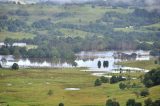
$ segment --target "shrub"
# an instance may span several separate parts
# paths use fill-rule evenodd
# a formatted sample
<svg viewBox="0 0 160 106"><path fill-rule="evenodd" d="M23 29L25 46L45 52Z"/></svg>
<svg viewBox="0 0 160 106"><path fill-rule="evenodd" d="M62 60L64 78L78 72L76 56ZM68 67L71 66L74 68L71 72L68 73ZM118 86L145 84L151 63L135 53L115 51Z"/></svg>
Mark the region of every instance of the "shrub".
<svg viewBox="0 0 160 106"><path fill-rule="evenodd" d="M140 102L136 102L134 106L142 106L142 103Z"/></svg>
<svg viewBox="0 0 160 106"><path fill-rule="evenodd" d="M110 79L110 83L112 84L118 82L118 80L116 76L112 76Z"/></svg>
<svg viewBox="0 0 160 106"><path fill-rule="evenodd" d="M102 83L108 83L109 81L109 79L103 76L101 76L100 79Z"/></svg>
<svg viewBox="0 0 160 106"><path fill-rule="evenodd" d="M59 103L59 106L64 106L64 103Z"/></svg>
<svg viewBox="0 0 160 106"><path fill-rule="evenodd" d="M145 97L150 94L149 93L149 92L146 88L144 91L143 89L140 93L140 95Z"/></svg>
<svg viewBox="0 0 160 106"><path fill-rule="evenodd" d="M98 79L96 79L95 82L95 86L100 86L102 84L100 80Z"/></svg>
<svg viewBox="0 0 160 106"><path fill-rule="evenodd" d="M146 105L143 106L151 106L153 102L152 103L152 99L148 98L149 99L144 100L144 104Z"/></svg>
<svg viewBox="0 0 160 106"><path fill-rule="evenodd" d="M106 106L120 106L119 102L115 101L117 100L108 99L106 102Z"/></svg>
<svg viewBox="0 0 160 106"><path fill-rule="evenodd" d="M127 104L126 102L126 106L135 106L135 102L136 104L135 99L128 99Z"/></svg>
<svg viewBox="0 0 160 106"><path fill-rule="evenodd" d="M53 91L51 90L49 90L48 93L49 96L53 95Z"/></svg>
<svg viewBox="0 0 160 106"><path fill-rule="evenodd" d="M19 69L19 65L16 63L15 62L12 66L12 69L17 70Z"/></svg>
<svg viewBox="0 0 160 106"><path fill-rule="evenodd" d="M120 83L119 86L120 89L124 90L126 88L126 84L122 83Z"/></svg>

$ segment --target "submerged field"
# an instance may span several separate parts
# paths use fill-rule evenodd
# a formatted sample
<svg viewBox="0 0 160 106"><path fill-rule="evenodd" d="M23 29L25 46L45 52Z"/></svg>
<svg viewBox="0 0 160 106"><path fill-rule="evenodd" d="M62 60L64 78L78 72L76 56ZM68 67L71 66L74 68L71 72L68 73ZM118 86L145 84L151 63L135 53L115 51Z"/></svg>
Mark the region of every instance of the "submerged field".
<svg viewBox="0 0 160 106"><path fill-rule="evenodd" d="M0 69L0 104L1 106L5 106L9 103L9 106L58 106L59 103L62 102L67 106L104 106L107 99L112 98L116 99L122 106L124 106L129 98L133 98L137 101L143 102L147 97L141 97L137 98L135 94L132 92L136 91L139 91L144 88L143 86L138 79L136 80L131 80L131 83L135 82L135 83L139 84L143 87L141 88L133 88L126 90L120 90L118 86L119 83L113 84L104 84L98 87L94 87L94 82L97 77L91 76L91 72L85 72L79 71L82 69L80 68L71 68L67 69L20 69L19 71L15 71L7 69ZM160 98L160 86L156 86L149 89L150 93L149 97L153 99L153 100L156 99ZM80 90L78 91L69 91L63 90L66 88L80 88ZM53 94L52 95L48 95L48 90L51 90ZM134 75L138 76L140 75L135 73Z"/></svg>

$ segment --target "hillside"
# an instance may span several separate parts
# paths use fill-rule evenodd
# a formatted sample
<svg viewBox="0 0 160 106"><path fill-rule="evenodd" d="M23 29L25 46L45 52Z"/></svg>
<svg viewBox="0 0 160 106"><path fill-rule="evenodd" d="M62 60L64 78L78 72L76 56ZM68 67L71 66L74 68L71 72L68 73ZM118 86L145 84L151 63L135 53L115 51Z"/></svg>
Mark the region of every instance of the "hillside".
<svg viewBox="0 0 160 106"><path fill-rule="evenodd" d="M149 11L144 8L146 7L140 8L132 6L120 5L105 5L98 2L94 3L66 4L57 4L51 3L45 2L47 3L29 4L25 5L21 5L10 3L0 3L0 40L1 42L8 38L12 38L13 42L24 42L30 45L38 45L37 51L39 51L39 55L35 53L35 50L29 51L26 56L24 52L20 54L24 57L58 57L73 58L73 53L90 50L94 51L113 50L133 50L137 49L148 50L156 50L159 44L160 36L160 30L159 26L160 20L160 15L157 10ZM54 53L46 53L50 51L50 49ZM62 53L65 51L68 53L67 55ZM155 55L158 52L154 52ZM13 54L12 52L7 54ZM58 53L61 53L59 57ZM0 54L5 54L4 52ZM60 51L63 49L64 51Z"/></svg>

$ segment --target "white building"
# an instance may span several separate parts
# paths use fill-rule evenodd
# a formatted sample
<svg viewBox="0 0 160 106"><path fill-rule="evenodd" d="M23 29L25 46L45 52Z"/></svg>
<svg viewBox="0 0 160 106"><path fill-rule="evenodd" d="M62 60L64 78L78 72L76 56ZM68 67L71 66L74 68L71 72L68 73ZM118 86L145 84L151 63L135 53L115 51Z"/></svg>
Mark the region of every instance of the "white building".
<svg viewBox="0 0 160 106"><path fill-rule="evenodd" d="M22 47L26 47L28 45L25 43L13 43L13 46ZM0 47L4 46L5 45L4 42L0 42Z"/></svg>

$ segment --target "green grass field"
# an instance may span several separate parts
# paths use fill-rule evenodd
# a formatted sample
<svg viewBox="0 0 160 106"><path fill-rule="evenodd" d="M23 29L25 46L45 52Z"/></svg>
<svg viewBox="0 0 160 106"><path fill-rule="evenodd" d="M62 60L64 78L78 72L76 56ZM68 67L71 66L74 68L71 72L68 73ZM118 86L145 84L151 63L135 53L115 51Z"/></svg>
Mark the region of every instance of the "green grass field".
<svg viewBox="0 0 160 106"><path fill-rule="evenodd" d="M155 60L151 59L153 60L151 60L147 61L149 60L139 61L133 61L121 62L117 64L130 67L138 67L139 68L151 70L151 69L160 67L160 65L156 64L155 65Z"/></svg>
<svg viewBox="0 0 160 106"><path fill-rule="evenodd" d="M87 72L82 72L80 68L66 68L64 69L20 69L19 71L15 71L7 69L0 69L0 104L1 106L5 106L8 104L11 106L58 106L59 103L62 102L67 106L104 106L107 99L112 98L110 99L115 98L116 100L120 102L121 106L125 106L126 101L130 98L135 98L137 102L138 101L142 102L148 97L141 97L137 98L135 94L132 92L137 91L139 91L144 88L134 88L127 90L120 90L118 86L118 83L114 84L103 84L102 86L96 87L94 86L94 82L97 77L91 76L91 73ZM156 99L160 98L160 94L159 96L160 90L160 86L156 86L149 89L150 93L149 97L153 99L153 100ZM71 88L70 87L74 88L78 88L82 89L78 91L67 91L63 89L67 88ZM49 90L53 90L53 95L48 96L50 95L47 94ZM141 83L138 81L140 80L135 80L131 82ZM137 75L139 74L134 74Z"/></svg>

